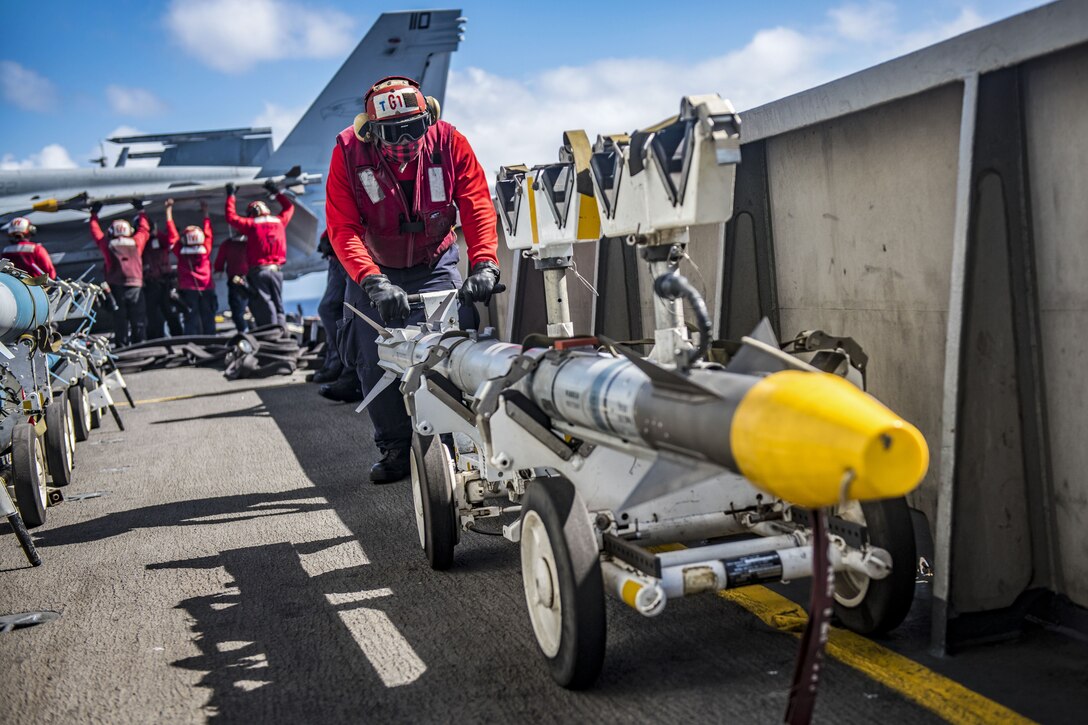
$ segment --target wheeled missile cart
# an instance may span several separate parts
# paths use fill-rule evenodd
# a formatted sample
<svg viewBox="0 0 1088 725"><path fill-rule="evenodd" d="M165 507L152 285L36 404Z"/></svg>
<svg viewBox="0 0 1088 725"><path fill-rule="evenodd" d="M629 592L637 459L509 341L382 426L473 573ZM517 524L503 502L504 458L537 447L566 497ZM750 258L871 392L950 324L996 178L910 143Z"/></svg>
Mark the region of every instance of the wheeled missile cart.
<svg viewBox="0 0 1088 725"><path fill-rule="evenodd" d="M102 341L87 334L95 300L102 290L92 283L57 281L29 277L6 261L0 263L0 378L3 387L0 402L0 445L5 448L8 487L22 520L29 529L45 522L46 507L63 499L58 489L71 483L77 440L84 440L91 426L94 409L92 392L96 356L106 353Z"/></svg>
<svg viewBox="0 0 1088 725"><path fill-rule="evenodd" d="M800 335L783 351L766 321L743 339L725 364L704 359L711 329L704 302L676 269L691 226L724 222L730 215L734 166L739 160L739 120L728 103L712 95L684 98L679 117L627 140L612 140L589 159L568 158L572 179L589 166L604 233L630 236L643 250L655 283L655 347L648 358L608 339L565 337L535 348L498 341L492 333L456 330L453 293L421 295L429 316L424 324L398 329L377 328L380 364L387 372L379 389L398 380L415 428L411 456L414 506L421 545L434 569L451 567L460 533L506 513L520 516L502 527L504 537L520 544L524 588L532 629L554 679L567 688L589 687L600 673L605 649L605 594L611 594L645 616L660 615L670 598L810 575L814 569L809 510L834 507L830 559L836 573L836 610L845 625L863 633L888 630L901 622L911 604L915 564L913 534L903 495L919 484L929 461L921 433L860 389L865 356L852 341L813 332ZM515 246L528 234L536 247L576 243L576 224L559 231L538 228L549 220L558 228L562 214L534 214L526 228L517 209L540 190L577 209L585 186L563 190L559 181L534 189L526 168L500 177L500 216ZM699 331L694 339L684 323L683 301L693 307ZM687 547L656 554L649 546L679 543ZM559 325L570 320L550 316L549 323Z"/></svg>

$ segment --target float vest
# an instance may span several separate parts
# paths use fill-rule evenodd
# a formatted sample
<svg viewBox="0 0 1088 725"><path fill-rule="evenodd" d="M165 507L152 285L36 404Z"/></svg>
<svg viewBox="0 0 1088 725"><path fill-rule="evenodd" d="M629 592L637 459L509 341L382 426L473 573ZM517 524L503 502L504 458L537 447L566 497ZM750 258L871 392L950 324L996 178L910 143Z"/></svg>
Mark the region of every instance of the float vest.
<svg viewBox="0 0 1088 725"><path fill-rule="evenodd" d="M457 216L457 208L453 201L454 175L452 148L453 126L441 120L427 130L419 156L409 164L416 164L413 199L408 199L389 164L373 143L361 142L351 126L338 134L337 143L341 146L352 184L356 205L365 233L364 244L379 267L406 268L425 263L432 265L457 239L453 229Z"/></svg>
<svg viewBox="0 0 1088 725"><path fill-rule="evenodd" d="M105 276L108 283L112 286L143 286L143 266L140 252L134 237L116 237L109 240L108 247L112 255L114 265L107 265Z"/></svg>

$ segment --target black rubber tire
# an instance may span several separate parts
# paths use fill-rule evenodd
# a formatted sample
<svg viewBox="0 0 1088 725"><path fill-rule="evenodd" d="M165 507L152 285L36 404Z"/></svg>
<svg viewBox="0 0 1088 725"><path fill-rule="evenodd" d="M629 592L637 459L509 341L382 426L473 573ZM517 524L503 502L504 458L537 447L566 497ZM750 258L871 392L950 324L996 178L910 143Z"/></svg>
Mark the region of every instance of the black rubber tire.
<svg viewBox="0 0 1088 725"><path fill-rule="evenodd" d="M44 444L49 474L55 487L63 487L68 485L72 482L73 462L72 455L74 448L73 441L70 437L71 411L67 398L59 396L46 406L45 416L46 428Z"/></svg>
<svg viewBox="0 0 1088 725"><path fill-rule="evenodd" d="M414 433L411 451L412 481L414 496L419 496L422 509L422 544L431 568L435 570L446 570L452 566L457 538L457 519L452 496L452 483L449 472L449 452L438 436L422 436Z"/></svg>
<svg viewBox="0 0 1088 725"><path fill-rule="evenodd" d="M73 424L76 442L84 442L89 439L91 428L91 413L87 390L81 385L73 385L68 388L67 393L73 416Z"/></svg>
<svg viewBox="0 0 1088 725"><path fill-rule="evenodd" d="M527 606L532 608L530 578L536 576L529 566L525 525L528 517L537 516L543 525L554 560L561 607L558 651L550 657L533 629L553 680L565 688L575 690L588 688L595 683L603 667L606 645L606 605L597 542L585 505L571 483L563 477L547 477L532 481L523 500L522 521L522 574Z"/></svg>
<svg viewBox="0 0 1088 725"><path fill-rule="evenodd" d="M879 580L869 579L867 592L857 605L848 608L836 600L834 606L834 614L846 628L864 635L887 633L901 624L909 612L914 598L917 561L915 537L909 508L904 498L897 498L861 503L862 509L871 544L887 551L892 557L892 570L888 577ZM840 571L836 576L835 584L836 592L842 592L844 586L853 586Z"/></svg>
<svg viewBox="0 0 1088 725"><path fill-rule="evenodd" d="M91 429L98 429L101 425L101 411L92 407L90 411L90 425ZM81 384L89 395L97 388L97 383L93 381L88 377Z"/></svg>
<svg viewBox="0 0 1088 725"><path fill-rule="evenodd" d="M46 517L46 469L42 442L31 424L23 422L15 426L12 432L12 474L16 497L16 504L24 523L29 530L45 523Z"/></svg>

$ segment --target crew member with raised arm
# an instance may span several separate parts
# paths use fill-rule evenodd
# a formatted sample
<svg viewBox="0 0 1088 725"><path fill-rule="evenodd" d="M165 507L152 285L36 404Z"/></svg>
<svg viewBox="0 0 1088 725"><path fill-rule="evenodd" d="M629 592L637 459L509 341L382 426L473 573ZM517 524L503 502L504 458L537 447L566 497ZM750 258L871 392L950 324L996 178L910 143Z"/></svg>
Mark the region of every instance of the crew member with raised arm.
<svg viewBox="0 0 1088 725"><path fill-rule="evenodd" d="M248 322L244 317L250 301L250 293L246 278L249 267L246 259L247 249L247 240L245 235L234 235L221 243L214 262L213 272L217 274L226 273L228 296L228 305L231 311L232 320L238 332L243 334L248 328Z"/></svg>
<svg viewBox="0 0 1088 725"><path fill-rule="evenodd" d="M280 215L272 215L267 203L260 200L250 202L247 208L247 217L239 217L235 208L235 196L236 188L233 183L227 184L226 191L227 195L225 211L227 222L235 229L247 237L247 262L249 266L247 278L251 296L250 307L257 327L274 323L284 325L286 320L282 299L283 274L281 270L286 260L286 228L294 212L293 202L269 179L263 185L270 195L274 195L280 206Z"/></svg>
<svg viewBox="0 0 1088 725"><path fill-rule="evenodd" d="M112 295L118 308L114 313L114 345L120 347L144 341L146 329L146 313L143 295L143 270L142 255L150 235L150 226L141 201L135 198L131 203L138 213L136 230L129 221L120 218L112 220L107 233L103 233L97 217L103 205L97 201L92 204L89 227L91 235L103 255L105 263L104 276L108 293Z"/></svg>
<svg viewBox="0 0 1088 725"><path fill-rule="evenodd" d="M363 97L365 112L337 136L327 182L327 220L332 245L350 280L345 300L370 317L392 327L422 321L423 310L409 307L408 294L460 288L462 327L476 327L474 302L487 302L498 287L496 216L483 170L466 138L440 117L436 99L424 97L416 80L392 76L376 83ZM407 476L412 428L399 391L393 385L378 395L367 408L383 458L370 469L370 480L376 483L395 481ZM356 367L364 392L369 392L382 375L372 328L346 310L338 349L347 365ZM468 250L470 275L463 282L457 267L459 256L454 225L459 215Z"/></svg>
<svg viewBox="0 0 1088 725"><path fill-rule="evenodd" d="M143 255L144 275L144 293L146 309L148 339L156 339L164 337L168 329L170 336L179 336L183 333L181 320L176 303L177 266L171 251L170 234L164 229L158 229L154 219L149 219L150 227L150 238Z"/></svg>
<svg viewBox="0 0 1088 725"><path fill-rule="evenodd" d="M2 256L7 259L11 260L16 267L35 277L45 275L52 279L56 279L56 271L48 252L43 245L34 242L31 238L37 231L35 226L25 217L17 217L10 222L8 229L9 245L3 249Z"/></svg>
<svg viewBox="0 0 1088 725"><path fill-rule="evenodd" d="M178 259L178 284L180 296L189 310L185 315L184 331L186 335L215 335L215 315L217 311L217 297L212 278L210 256L213 243L213 231L206 201L201 200L200 206L203 217L203 228L193 225L186 226L183 235L179 235L172 215L174 199L167 199L165 203L166 209L167 228L172 250Z"/></svg>

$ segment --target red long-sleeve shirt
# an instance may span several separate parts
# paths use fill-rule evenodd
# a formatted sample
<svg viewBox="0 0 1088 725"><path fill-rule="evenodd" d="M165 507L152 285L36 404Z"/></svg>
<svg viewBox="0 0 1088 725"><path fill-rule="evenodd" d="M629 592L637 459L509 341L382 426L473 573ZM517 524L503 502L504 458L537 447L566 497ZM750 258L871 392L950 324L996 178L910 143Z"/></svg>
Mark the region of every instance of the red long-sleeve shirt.
<svg viewBox="0 0 1088 725"><path fill-rule="evenodd" d="M477 262L489 261L497 265L497 248L498 238L495 212L484 172L466 138L455 129L452 133L452 152L454 168L454 191L452 197L458 208L461 223L468 249L470 270ZM360 283L365 276L381 273L364 243L366 230L360 219L351 180L342 149L337 145L333 151L326 187L326 218L330 240L337 256L352 279ZM404 170L392 169L398 181L415 180L415 164L407 164Z"/></svg>
<svg viewBox="0 0 1088 725"><path fill-rule="evenodd" d="M56 279L56 270L45 247L28 239L22 240L12 240L11 244L3 249L2 256L12 261L16 267L34 276L47 275L51 279Z"/></svg>
<svg viewBox="0 0 1088 725"><path fill-rule="evenodd" d="M143 287L142 253L150 236L150 226L145 213L140 211L137 229L131 238L121 238L109 239L101 228L96 214L91 215L89 224L91 236L102 253L105 260L104 278L110 285L119 286Z"/></svg>
<svg viewBox="0 0 1088 725"><path fill-rule="evenodd" d="M213 287L210 257L213 241L213 232L210 218L205 217L203 222L204 242L200 245L187 245L182 243L181 238L172 219L166 222L172 250L178 259L178 289L202 291Z"/></svg>
<svg viewBox="0 0 1088 725"><path fill-rule="evenodd" d="M232 238L227 240L220 245L214 263L214 272L226 271L228 278L239 276L244 277L248 271L247 254L247 243L245 239Z"/></svg>
<svg viewBox="0 0 1088 725"><path fill-rule="evenodd" d="M286 262L286 227L293 215L294 207L289 197L281 193L275 196L281 208L280 214L255 217L241 217L236 213L235 198L232 194L227 197L225 211L227 221L233 228L247 236L247 262L250 267L273 264L282 265Z"/></svg>

